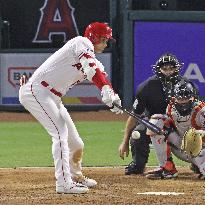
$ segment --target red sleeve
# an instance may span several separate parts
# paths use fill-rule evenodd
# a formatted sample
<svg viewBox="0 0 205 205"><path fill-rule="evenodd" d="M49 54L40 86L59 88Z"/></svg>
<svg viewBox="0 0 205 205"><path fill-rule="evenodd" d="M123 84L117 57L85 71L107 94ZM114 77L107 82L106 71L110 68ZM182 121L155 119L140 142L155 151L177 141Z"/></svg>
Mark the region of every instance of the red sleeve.
<svg viewBox="0 0 205 205"><path fill-rule="evenodd" d="M112 89L112 86L110 82L106 79L105 74L101 72L99 68L96 68L96 72L92 79L92 82L101 90L104 85L109 85Z"/></svg>

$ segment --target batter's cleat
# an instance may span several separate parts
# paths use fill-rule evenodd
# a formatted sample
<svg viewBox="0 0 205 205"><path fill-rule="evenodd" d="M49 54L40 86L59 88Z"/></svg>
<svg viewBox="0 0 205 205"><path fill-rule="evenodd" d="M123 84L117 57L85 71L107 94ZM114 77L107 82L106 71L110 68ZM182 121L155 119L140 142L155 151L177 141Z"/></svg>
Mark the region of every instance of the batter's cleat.
<svg viewBox="0 0 205 205"><path fill-rule="evenodd" d="M125 167L125 175L138 174L139 174L139 175L144 173L144 168L145 167L141 168L138 166L132 161L129 165Z"/></svg>
<svg viewBox="0 0 205 205"><path fill-rule="evenodd" d="M73 182L69 185L56 185L56 192L59 194L83 194L88 192L89 191L88 187L79 183Z"/></svg>
<svg viewBox="0 0 205 205"><path fill-rule="evenodd" d="M93 179L88 178L88 177L83 176L79 176L77 177L73 177L73 181L74 181L83 185L87 186L89 188L95 187L97 184L97 182Z"/></svg>

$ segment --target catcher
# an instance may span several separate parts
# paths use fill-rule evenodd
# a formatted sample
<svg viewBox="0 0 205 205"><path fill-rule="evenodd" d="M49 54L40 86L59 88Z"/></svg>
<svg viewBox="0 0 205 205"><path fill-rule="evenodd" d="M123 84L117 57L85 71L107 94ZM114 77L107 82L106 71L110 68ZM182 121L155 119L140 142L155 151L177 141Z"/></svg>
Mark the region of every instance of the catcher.
<svg viewBox="0 0 205 205"><path fill-rule="evenodd" d="M157 135L150 130L147 130L147 134L156 139L158 143L155 149L158 149L157 154L158 159L163 159L163 165L159 172L152 173L148 173L145 177L152 179L166 179L175 178L179 175L172 160L172 153L180 159L194 164L198 168L199 178L201 179L205 179L205 102L199 101L196 95L193 84L189 81L183 79L175 85L174 90L174 96L173 98L167 107L166 114L168 115L162 115L156 114L151 117L150 122L156 125L162 129L166 130L166 135Z"/></svg>

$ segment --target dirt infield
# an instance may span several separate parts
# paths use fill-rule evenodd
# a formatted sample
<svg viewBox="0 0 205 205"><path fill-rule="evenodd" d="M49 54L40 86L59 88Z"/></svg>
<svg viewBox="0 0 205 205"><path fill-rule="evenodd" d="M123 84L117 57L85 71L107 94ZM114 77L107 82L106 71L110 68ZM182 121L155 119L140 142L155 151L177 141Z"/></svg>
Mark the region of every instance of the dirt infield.
<svg viewBox="0 0 205 205"><path fill-rule="evenodd" d="M81 195L59 194L55 194L55 189L54 168L40 168L0 169L0 204L5 205L28 205L32 204L39 205L45 204L54 205L58 204L87 205L138 205L156 205L173 205L200 204L204 204L205 198L204 191L205 193L205 185L204 181L199 180L196 175L189 170L184 168L178 168L180 173L178 179L172 180L151 180L147 179L143 176L131 175L133 176L125 176L123 171L124 167L118 168L84 168L84 173L88 176L93 178L98 181L97 187L90 189L89 193ZM166 192L182 193L182 195L173 196L175 195L147 195L139 194L145 192Z"/></svg>
<svg viewBox="0 0 205 205"><path fill-rule="evenodd" d="M112 168L94 168L85 168L83 173L87 176L97 180L98 184L96 188L90 189L89 193L82 195L56 194L55 189L54 168L28 168L6 169L0 169L0 205L28 205L32 204L39 205L45 204L54 205L60 204L85 205L138 205L153 205L158 204L162 205L193 204L204 204L205 198L205 181L197 179L197 175L193 174L188 168L178 168L179 172L179 178L175 180L151 180L147 179L143 176L124 176L124 167ZM102 121L117 120L126 121L128 115L116 115L108 111L101 111L99 112L71 112L70 114L74 121L87 120L95 121L98 120ZM12 113L0 112L0 121L36 121L29 113ZM139 194L145 192L167 192L182 193L182 195L151 195Z"/></svg>

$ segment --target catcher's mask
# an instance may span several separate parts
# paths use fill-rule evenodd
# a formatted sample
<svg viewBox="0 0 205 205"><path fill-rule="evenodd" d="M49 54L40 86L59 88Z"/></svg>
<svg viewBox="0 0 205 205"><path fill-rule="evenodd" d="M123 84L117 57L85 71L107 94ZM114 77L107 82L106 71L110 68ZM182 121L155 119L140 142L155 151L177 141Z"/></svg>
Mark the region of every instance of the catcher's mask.
<svg viewBox="0 0 205 205"><path fill-rule="evenodd" d="M194 100L196 97L196 90L193 84L190 82L186 80L182 79L180 82L175 85L174 89L175 107L177 111L178 111L181 116L186 116L190 114L194 106Z"/></svg>
<svg viewBox="0 0 205 205"><path fill-rule="evenodd" d="M163 54L156 63L155 65L152 65L153 69L154 72L161 81L165 83L174 82L176 82L179 75L179 72L181 68L183 65L183 63L179 63L179 62L175 55L168 53L164 54ZM161 72L161 69L165 68L166 69L167 67L172 68L174 72L170 75L166 75Z"/></svg>

